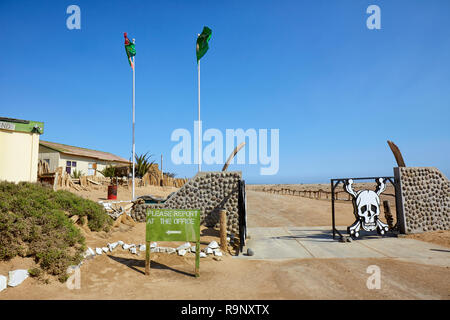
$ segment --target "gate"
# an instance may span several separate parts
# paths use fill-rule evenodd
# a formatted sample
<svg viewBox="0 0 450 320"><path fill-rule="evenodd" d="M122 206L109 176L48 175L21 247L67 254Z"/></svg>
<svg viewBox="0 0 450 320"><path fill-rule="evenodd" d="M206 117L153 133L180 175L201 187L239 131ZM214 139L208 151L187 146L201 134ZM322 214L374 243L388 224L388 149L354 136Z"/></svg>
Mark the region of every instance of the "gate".
<svg viewBox="0 0 450 320"><path fill-rule="evenodd" d="M335 239L337 233L342 240L343 236L336 228L335 213L336 189L341 183L344 185L344 190L353 198L352 201L354 209L354 214L356 219L355 223L348 227L347 231L351 237L358 238L360 229L371 231L377 230L379 234L384 235L389 229L387 224L385 224L378 219L380 212L379 196L386 189L386 183L390 183L394 186L396 203L397 205L397 198L400 194L399 183L394 177L365 177L361 178L346 178L330 179L331 189L332 215L332 225L333 239ZM377 184L377 188L375 191L369 190L361 190L357 192L353 192L352 185L353 181L360 181L362 180L374 180ZM399 209L396 210L397 218L397 224L399 220ZM395 230L396 226L391 230L391 231Z"/></svg>

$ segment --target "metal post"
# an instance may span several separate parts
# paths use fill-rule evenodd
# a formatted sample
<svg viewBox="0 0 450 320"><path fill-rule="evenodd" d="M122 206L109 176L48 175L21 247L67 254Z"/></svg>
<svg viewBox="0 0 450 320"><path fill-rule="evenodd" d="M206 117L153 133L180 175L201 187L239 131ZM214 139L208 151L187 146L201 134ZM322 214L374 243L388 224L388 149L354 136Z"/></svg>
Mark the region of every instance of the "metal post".
<svg viewBox="0 0 450 320"><path fill-rule="evenodd" d="M331 181L331 193L332 211L332 223L333 239L335 239L335 217L334 198L334 184L332 179Z"/></svg>
<svg viewBox="0 0 450 320"><path fill-rule="evenodd" d="M200 113L200 60L198 60L198 170L200 173L201 169L201 164L202 160L201 153L201 131L200 118L201 120Z"/></svg>
<svg viewBox="0 0 450 320"><path fill-rule="evenodd" d="M133 78L132 99L132 200L135 200L135 70L136 66L135 61L135 56L133 56L133 72L132 76ZM135 43L135 39L133 39L133 44Z"/></svg>

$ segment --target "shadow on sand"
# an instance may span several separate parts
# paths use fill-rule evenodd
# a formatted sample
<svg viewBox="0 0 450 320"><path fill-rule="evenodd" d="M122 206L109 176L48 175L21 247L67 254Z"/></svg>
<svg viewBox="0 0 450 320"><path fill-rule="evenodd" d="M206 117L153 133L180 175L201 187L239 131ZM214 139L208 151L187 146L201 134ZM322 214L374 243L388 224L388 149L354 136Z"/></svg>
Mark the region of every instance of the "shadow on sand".
<svg viewBox="0 0 450 320"><path fill-rule="evenodd" d="M271 237L271 239L290 240L311 240L321 242L329 242L333 240L333 235L331 230L303 229L297 230L293 229L288 231L291 233L294 232L294 233L299 232L296 234L281 236ZM360 240L366 240L397 237L392 233L388 233L383 236L378 235L376 232L367 232L361 229L359 238L351 240L355 241ZM350 237L345 230L338 230L344 235ZM335 241L339 241L339 236L337 233L336 236Z"/></svg>
<svg viewBox="0 0 450 320"><path fill-rule="evenodd" d="M143 259L126 258L113 256L112 255L108 255L109 258L126 266L135 271L144 275L146 275L144 271L137 269L141 268L145 269L145 260ZM193 277L195 277L195 274L192 274L184 271L178 270L152 260L150 266L151 269L157 269L170 270L177 273L188 276Z"/></svg>

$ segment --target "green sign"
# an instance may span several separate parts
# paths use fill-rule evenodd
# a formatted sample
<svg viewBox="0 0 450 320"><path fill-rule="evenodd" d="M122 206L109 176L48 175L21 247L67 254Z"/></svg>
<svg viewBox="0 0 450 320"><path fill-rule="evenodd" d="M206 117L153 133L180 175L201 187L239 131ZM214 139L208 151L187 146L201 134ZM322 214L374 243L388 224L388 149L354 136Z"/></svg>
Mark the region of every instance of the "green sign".
<svg viewBox="0 0 450 320"><path fill-rule="evenodd" d="M146 241L185 241L198 242L200 239L200 210L167 209L147 209L146 220Z"/></svg>
<svg viewBox="0 0 450 320"><path fill-rule="evenodd" d="M200 210L184 209L147 209L146 216L146 274L149 274L150 270L150 241L173 241L196 242L196 266L195 275L198 276L199 264L200 238Z"/></svg>
<svg viewBox="0 0 450 320"><path fill-rule="evenodd" d="M44 127L44 123L42 122L24 120L8 118L0 117L0 129L4 129L14 131L27 132L43 134Z"/></svg>

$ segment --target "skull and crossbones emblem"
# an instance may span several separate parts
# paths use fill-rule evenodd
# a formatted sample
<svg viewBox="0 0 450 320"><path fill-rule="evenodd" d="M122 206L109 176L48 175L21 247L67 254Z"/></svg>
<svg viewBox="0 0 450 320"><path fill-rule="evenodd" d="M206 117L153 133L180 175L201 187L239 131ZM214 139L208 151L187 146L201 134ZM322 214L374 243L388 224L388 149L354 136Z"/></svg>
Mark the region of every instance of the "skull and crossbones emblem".
<svg viewBox="0 0 450 320"><path fill-rule="evenodd" d="M346 180L344 188L353 198L354 213L356 220L352 225L347 228L348 233L358 239L361 228L366 231L372 231L377 230L378 234L383 235L389 230L388 225L380 221L379 217L380 213L380 201L379 196L386 188L386 186L383 178L380 178L376 180L377 182L377 187L375 191L369 190L362 190L355 192L352 187L353 181L352 179Z"/></svg>

